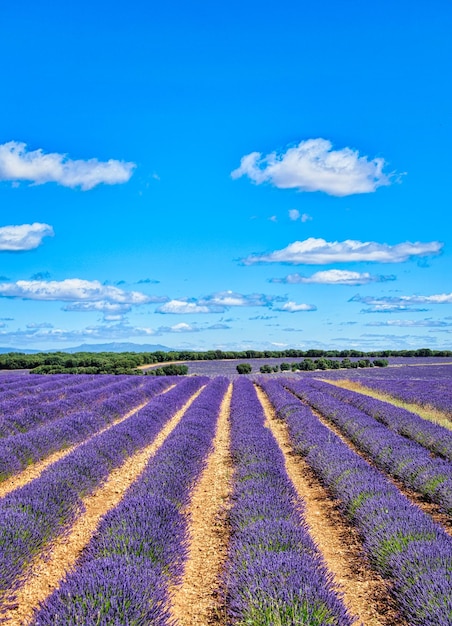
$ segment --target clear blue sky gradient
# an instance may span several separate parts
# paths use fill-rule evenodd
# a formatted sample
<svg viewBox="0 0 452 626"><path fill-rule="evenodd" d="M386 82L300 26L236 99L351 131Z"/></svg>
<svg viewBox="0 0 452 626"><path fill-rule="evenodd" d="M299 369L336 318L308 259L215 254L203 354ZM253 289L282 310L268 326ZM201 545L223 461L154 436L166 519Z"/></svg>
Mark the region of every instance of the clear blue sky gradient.
<svg viewBox="0 0 452 626"><path fill-rule="evenodd" d="M120 340L193 349L351 348L364 349L451 348L452 326L452 230L450 225L452 6L449 1L417 2L316 2L194 1L109 3L100 0L65 3L23 1L4 5L0 25L1 88L0 109L0 144L26 143L25 155L37 150L72 160L134 163L133 172L126 183L67 186L64 181L44 182L0 168L0 305L0 346L46 349ZM330 141L334 152L349 149L366 164L382 158L387 182L366 193L331 194L314 175L318 191L303 191L298 183L288 187L269 175L261 183L246 171L239 177L230 176L247 154L277 154L280 162L288 150L309 139ZM388 246L394 261L339 259L333 243L351 240ZM287 255L271 255L310 238L323 239L332 252L326 261L287 263ZM43 237L36 246L12 251L6 226L47 224L55 234ZM356 272L358 284L338 284L338 274L322 274L329 283L302 282L328 270ZM409 242L437 248L435 252L413 252L405 258L395 257L396 246ZM84 294L61 292L67 278L86 282ZM259 161L256 172L263 172L269 162ZM131 304L130 292L140 292Z"/></svg>

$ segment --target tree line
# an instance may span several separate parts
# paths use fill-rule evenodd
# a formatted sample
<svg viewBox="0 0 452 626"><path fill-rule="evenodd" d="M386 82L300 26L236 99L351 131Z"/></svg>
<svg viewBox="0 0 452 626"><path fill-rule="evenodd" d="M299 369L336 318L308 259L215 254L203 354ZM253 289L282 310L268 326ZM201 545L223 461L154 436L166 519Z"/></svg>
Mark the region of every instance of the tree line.
<svg viewBox="0 0 452 626"><path fill-rule="evenodd" d="M169 361L222 360L236 360L274 358L328 359L336 358L347 359L356 358L361 359L399 357L452 357L452 351L446 350L433 350L426 348L412 350L388 350L365 352L354 350L320 350L312 349L304 351L296 349L256 351L257 350L235 351L211 350L202 352L198 351L117 352L84 352L70 353L60 352L28 354L15 352L0 354L0 368L5 370L26 369L30 370L34 373L49 374L57 373L116 374L132 374L139 375L143 373L138 367L144 365L159 364L163 365ZM160 370L158 374L151 375L162 375Z"/></svg>

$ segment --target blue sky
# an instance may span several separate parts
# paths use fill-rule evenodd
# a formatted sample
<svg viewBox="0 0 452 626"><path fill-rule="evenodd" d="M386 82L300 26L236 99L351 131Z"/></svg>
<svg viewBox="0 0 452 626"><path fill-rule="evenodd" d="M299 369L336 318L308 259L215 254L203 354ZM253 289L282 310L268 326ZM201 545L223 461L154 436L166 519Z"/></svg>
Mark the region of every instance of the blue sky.
<svg viewBox="0 0 452 626"><path fill-rule="evenodd" d="M452 326L452 231L450 227L451 63L452 6L446 0L429 2L279 2L231 1L222 5L205 1L158 3L131 0L125 4L80 0L75 4L25 0L3 6L0 35L2 65L0 111L0 347L45 349L121 341L196 349L356 348L361 350L418 348L450 349Z"/></svg>

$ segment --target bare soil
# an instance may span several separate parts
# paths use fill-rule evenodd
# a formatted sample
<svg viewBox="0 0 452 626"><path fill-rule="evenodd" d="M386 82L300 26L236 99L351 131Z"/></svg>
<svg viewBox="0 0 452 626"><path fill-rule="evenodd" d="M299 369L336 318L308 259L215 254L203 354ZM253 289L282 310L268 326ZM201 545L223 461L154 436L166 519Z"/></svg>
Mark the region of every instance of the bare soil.
<svg viewBox="0 0 452 626"><path fill-rule="evenodd" d="M132 409L124 415L113 421L107 426L98 431L83 441L79 443L54 453L42 460L31 465L21 472L11 477L0 483L0 498L4 497L11 492L27 484L33 480L39 477L46 468L68 455L78 447L85 443L102 434L114 426L124 421L136 413L147 405L149 400ZM173 384L161 392L162 395L166 393L176 385Z"/></svg>
<svg viewBox="0 0 452 626"><path fill-rule="evenodd" d="M79 446L91 440L118 424L126 420L145 406L148 402L144 402L130 411L126 414L115 420L112 423L98 431L83 441L79 443L54 453L42 460L31 465L21 472L9 478L0 484L0 498L4 497L11 492L27 484L33 480L39 477L46 468L68 455Z"/></svg>
<svg viewBox="0 0 452 626"><path fill-rule="evenodd" d="M305 517L309 530L323 557L326 565L333 575L335 587L343 595L343 599L351 614L356 616L355 625L376 626L407 626L400 617L390 594L390 587L387 581L371 568L363 552L362 545L358 532L348 521L340 511L338 502L321 484L306 462L292 450L286 424L278 419L268 397L261 389L257 388L258 395L266 414L268 427L273 434L284 455L286 470L305 506Z"/></svg>
<svg viewBox="0 0 452 626"><path fill-rule="evenodd" d="M64 576L76 566L76 561L89 542L105 514L118 505L133 482L137 480L151 458L162 445L168 436L181 420L185 412L204 388L200 388L189 400L167 423L150 445L128 458L124 464L112 472L107 480L98 490L83 500L85 511L76 521L68 532L55 540L46 552L35 559L14 599L15 607L10 610L2 623L12 626L22 626L29 624L35 610L59 585Z"/></svg>
<svg viewBox="0 0 452 626"><path fill-rule="evenodd" d="M218 592L220 571L226 559L229 533L226 521L228 499L231 491L232 463L230 457L230 426L229 417L232 388L230 384L222 404L212 451L208 458L206 466L193 492L190 504L185 512L189 522L189 541L188 556L181 584L171 589L171 613L179 626L208 626L225 622L222 616L224 610Z"/></svg>
<svg viewBox="0 0 452 626"><path fill-rule="evenodd" d="M421 494L413 490L408 488L399 480L395 478L378 467L373 461L370 456L361 450L334 424L327 418L313 408L310 407L321 423L333 432L351 449L379 472L384 475L386 479L396 486L399 491L408 498L411 502L433 518L435 522L441 525L446 533L452 536L452 519L446 513L442 512L438 504L429 501Z"/></svg>

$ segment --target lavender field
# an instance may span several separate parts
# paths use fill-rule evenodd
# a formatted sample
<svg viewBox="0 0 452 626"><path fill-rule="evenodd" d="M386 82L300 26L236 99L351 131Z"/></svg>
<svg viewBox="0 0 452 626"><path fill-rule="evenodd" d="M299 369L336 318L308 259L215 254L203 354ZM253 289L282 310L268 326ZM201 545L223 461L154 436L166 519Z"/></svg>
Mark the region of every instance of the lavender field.
<svg viewBox="0 0 452 626"><path fill-rule="evenodd" d="M269 376L207 375L169 377L109 376L22 376L3 374L0 379L0 622L7 624L183 625L320 626L452 626L452 431L390 401L405 395L413 406L434 405L447 421L451 413L450 365L424 365L346 372L358 377L363 389L384 389L388 402L327 382L325 372ZM423 371L441 369L442 376L423 376Z"/></svg>

